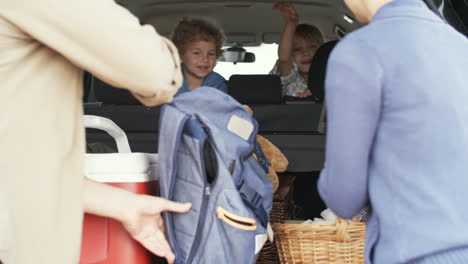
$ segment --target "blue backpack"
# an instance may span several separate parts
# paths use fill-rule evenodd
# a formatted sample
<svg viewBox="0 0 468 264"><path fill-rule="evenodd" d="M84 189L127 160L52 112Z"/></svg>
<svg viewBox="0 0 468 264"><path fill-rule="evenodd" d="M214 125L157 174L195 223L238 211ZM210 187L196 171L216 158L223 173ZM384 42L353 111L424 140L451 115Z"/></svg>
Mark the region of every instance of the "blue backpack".
<svg viewBox="0 0 468 264"><path fill-rule="evenodd" d="M206 264L233 263L251 264L255 263L258 253L266 240L266 236L273 196L272 185L267 175L268 164L256 141L257 123L243 106L228 95L213 88L202 87L193 91L176 96L173 102L163 106L161 113L159 143L158 149L159 159L158 165L160 197L179 202L192 202L192 208L188 213L180 214L167 212L163 213L167 238L176 257L176 264L202 263Z"/></svg>

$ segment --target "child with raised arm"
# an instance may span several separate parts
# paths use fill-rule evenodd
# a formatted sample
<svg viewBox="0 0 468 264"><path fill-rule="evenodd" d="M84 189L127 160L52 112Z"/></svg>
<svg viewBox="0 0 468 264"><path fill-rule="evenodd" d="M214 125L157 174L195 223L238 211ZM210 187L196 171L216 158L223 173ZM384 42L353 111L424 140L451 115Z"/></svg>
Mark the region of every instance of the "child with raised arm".
<svg viewBox="0 0 468 264"><path fill-rule="evenodd" d="M314 54L324 41L321 32L315 26L306 24L298 24L299 18L295 8L291 3L280 2L274 5L273 8L279 10L286 23L283 30L278 48L278 61L269 74L278 74L281 78L283 96L307 97L312 95L308 89L308 73Z"/></svg>
<svg viewBox="0 0 468 264"><path fill-rule="evenodd" d="M219 74L213 71L218 58L223 54L222 47L225 38L222 30L215 25L203 19L197 18L183 18L175 28L173 34L172 39L180 54L182 70L184 79L183 84L177 94L187 92L203 86L208 86L225 92L229 91L225 79Z"/></svg>

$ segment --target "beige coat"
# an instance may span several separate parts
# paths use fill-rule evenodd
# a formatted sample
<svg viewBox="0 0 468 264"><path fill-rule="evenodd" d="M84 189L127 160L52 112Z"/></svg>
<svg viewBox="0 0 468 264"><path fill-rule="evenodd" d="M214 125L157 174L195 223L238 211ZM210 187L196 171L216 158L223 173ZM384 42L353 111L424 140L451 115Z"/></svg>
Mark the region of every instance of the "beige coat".
<svg viewBox="0 0 468 264"><path fill-rule="evenodd" d="M177 52L169 42L157 34L151 26L141 26L136 18L123 8L115 4L113 0L0 0L0 259L6 264L61 264L78 263L82 220L82 192L84 140L84 130L82 126L82 68L89 71L99 78L117 87L125 88L146 98L142 99L146 104L154 105L170 101L181 84L181 75Z"/></svg>

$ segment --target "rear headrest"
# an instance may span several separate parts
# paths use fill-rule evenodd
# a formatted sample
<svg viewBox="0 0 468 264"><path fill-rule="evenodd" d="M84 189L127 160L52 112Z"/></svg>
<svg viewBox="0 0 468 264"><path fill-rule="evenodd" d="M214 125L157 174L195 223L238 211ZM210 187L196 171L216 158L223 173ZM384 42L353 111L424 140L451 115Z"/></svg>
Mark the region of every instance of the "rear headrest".
<svg viewBox="0 0 468 264"><path fill-rule="evenodd" d="M229 79L228 84L229 90L229 94L238 101L243 104L278 104L283 102L282 94L282 90L280 77L276 75L268 75L232 75Z"/></svg>
<svg viewBox="0 0 468 264"><path fill-rule="evenodd" d="M128 90L116 88L106 83L95 77L93 79L94 94L98 102L102 102L104 104L127 105L142 105L136 98L134 98Z"/></svg>
<svg viewBox="0 0 468 264"><path fill-rule="evenodd" d="M324 86L326 74L327 63L331 52L335 46L339 41L335 40L323 44L317 51L314 56L309 70L308 77L308 88L314 96L314 100L318 102L323 102L324 98Z"/></svg>

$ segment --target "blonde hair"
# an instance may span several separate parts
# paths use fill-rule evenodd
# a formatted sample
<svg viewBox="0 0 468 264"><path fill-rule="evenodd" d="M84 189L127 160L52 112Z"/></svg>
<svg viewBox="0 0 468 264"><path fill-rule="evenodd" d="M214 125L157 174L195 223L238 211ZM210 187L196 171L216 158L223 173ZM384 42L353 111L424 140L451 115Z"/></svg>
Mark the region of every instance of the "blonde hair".
<svg viewBox="0 0 468 264"><path fill-rule="evenodd" d="M300 37L304 39L309 40L313 42L317 42L317 44L321 45L324 43L324 39L322 34L318 28L312 25L306 24L299 24L296 26L295 35L296 37Z"/></svg>

